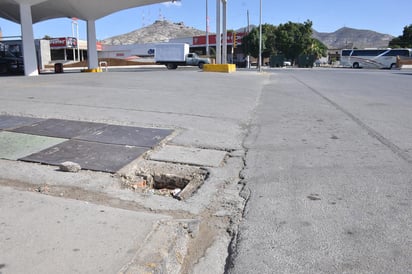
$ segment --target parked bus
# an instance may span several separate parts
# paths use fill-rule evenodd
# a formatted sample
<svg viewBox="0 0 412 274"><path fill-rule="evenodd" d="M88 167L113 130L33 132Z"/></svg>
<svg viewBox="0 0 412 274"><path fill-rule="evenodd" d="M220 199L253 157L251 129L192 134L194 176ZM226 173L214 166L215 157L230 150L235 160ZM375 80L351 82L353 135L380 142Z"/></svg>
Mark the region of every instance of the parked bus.
<svg viewBox="0 0 412 274"><path fill-rule="evenodd" d="M346 67L359 68L365 67L366 68L390 68L388 69L396 68L397 60L397 55L401 58L411 58L412 54L412 49L344 49L341 53L341 57L340 61L342 66Z"/></svg>

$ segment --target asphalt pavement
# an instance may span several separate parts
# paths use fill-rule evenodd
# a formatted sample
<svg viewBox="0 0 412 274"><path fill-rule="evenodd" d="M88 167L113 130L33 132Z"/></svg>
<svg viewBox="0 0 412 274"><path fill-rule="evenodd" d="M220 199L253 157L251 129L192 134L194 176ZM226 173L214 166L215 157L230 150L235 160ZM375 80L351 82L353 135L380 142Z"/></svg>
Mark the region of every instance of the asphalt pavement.
<svg viewBox="0 0 412 274"><path fill-rule="evenodd" d="M412 183L412 95L411 91L412 75L406 71L368 70L295 70L274 72L265 86L251 126L251 133L244 142L247 149L244 194L248 199L229 268L229 273L411 273L412 241Z"/></svg>

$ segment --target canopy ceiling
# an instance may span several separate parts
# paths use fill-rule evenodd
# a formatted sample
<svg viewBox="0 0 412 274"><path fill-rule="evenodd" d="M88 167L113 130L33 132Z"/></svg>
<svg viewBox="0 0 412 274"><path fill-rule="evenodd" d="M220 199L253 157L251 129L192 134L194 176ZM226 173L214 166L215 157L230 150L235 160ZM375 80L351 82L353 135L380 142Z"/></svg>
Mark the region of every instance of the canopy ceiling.
<svg viewBox="0 0 412 274"><path fill-rule="evenodd" d="M84 20L96 20L115 12L129 8L147 5L164 2L169 2L172 0L0 0L0 17L4 18L17 23L21 23L19 4L23 2L32 6L32 17L33 23L35 23L50 19L66 17L70 18L75 17Z"/></svg>

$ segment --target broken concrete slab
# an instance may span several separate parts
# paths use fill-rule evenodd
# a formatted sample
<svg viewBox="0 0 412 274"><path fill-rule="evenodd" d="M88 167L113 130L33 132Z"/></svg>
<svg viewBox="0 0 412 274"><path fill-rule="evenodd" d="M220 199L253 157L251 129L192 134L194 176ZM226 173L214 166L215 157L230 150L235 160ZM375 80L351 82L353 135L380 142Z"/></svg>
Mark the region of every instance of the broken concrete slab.
<svg viewBox="0 0 412 274"><path fill-rule="evenodd" d="M224 151L187 147L168 145L169 146L164 146L161 150L151 153L149 157L152 160L167 162L187 164L191 165L212 167L216 167L220 166L223 162L228 152Z"/></svg>
<svg viewBox="0 0 412 274"><path fill-rule="evenodd" d="M196 219L178 219L174 220L160 221L146 240L148 242L145 246L146 248L138 250L135 258L119 272L120 274L133 273L165 273L176 274L181 273L184 264L184 260L187 255L189 243L190 239L197 236L199 229L200 221Z"/></svg>
<svg viewBox="0 0 412 274"><path fill-rule="evenodd" d="M57 138L42 136L38 136L26 134L10 132L3 131L5 132L0 132L0 158L10 160L16 160L20 158L25 157L32 154L56 145L67 141L67 139Z"/></svg>

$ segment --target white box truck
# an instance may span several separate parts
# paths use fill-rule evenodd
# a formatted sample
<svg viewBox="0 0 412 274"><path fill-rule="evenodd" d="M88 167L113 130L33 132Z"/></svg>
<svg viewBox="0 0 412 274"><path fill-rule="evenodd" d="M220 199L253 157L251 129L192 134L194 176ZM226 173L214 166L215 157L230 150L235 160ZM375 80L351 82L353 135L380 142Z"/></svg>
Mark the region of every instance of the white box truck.
<svg viewBox="0 0 412 274"><path fill-rule="evenodd" d="M210 64L210 58L203 58L199 57L196 53L189 53L189 44L183 43L162 43L155 45L155 63L160 64L166 65L167 69L175 69L179 66L197 66L202 69L204 64Z"/></svg>

